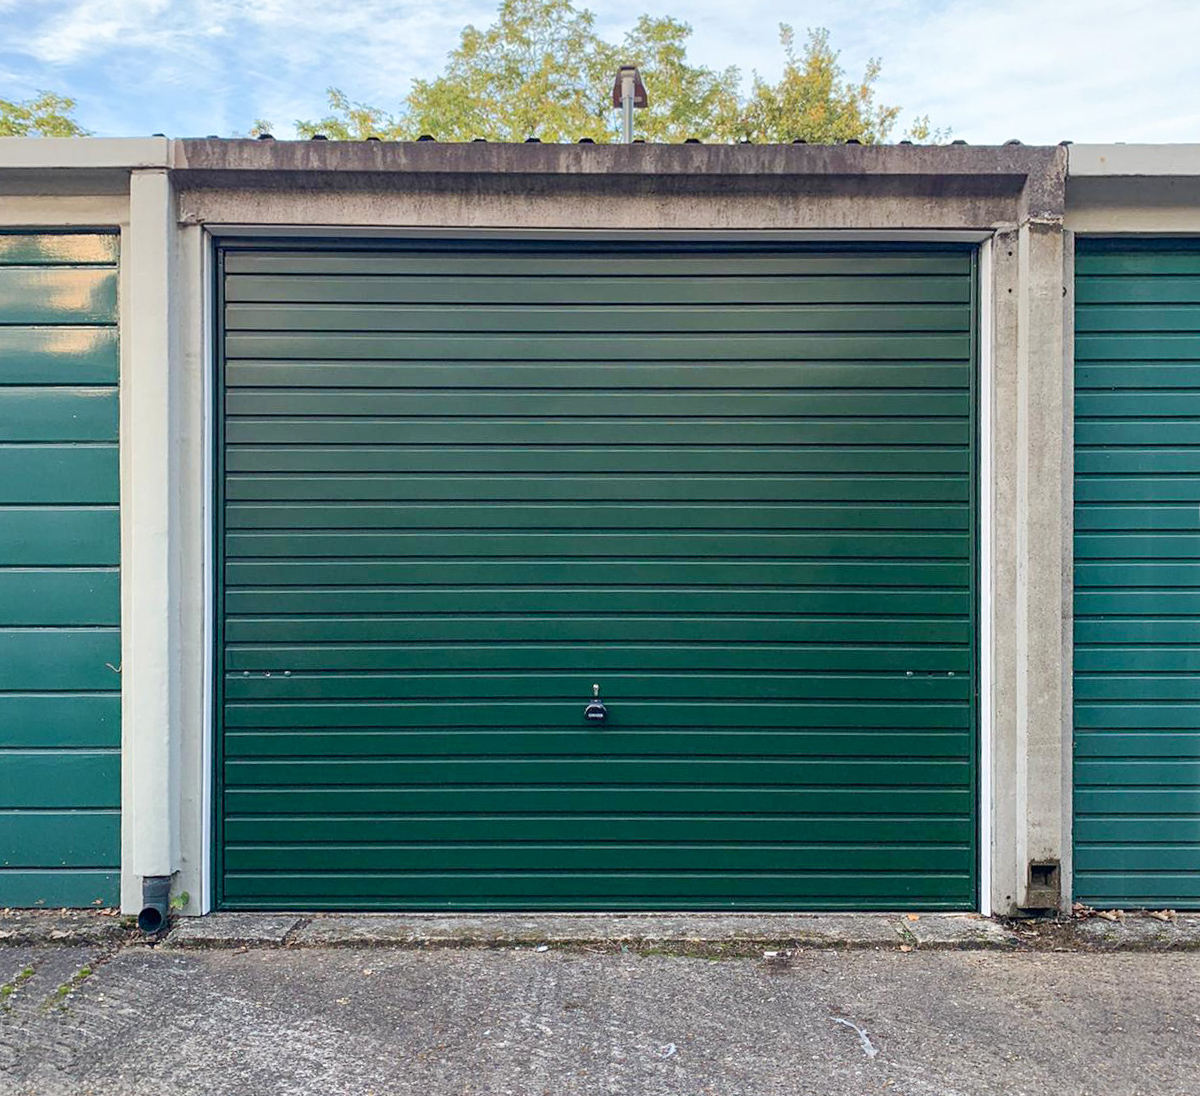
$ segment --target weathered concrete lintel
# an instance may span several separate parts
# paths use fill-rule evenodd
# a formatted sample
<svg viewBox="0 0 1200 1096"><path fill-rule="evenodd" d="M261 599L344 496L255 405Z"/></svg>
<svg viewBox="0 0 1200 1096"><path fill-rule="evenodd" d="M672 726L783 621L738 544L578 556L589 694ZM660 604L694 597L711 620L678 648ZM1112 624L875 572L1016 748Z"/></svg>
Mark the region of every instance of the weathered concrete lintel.
<svg viewBox="0 0 1200 1096"><path fill-rule="evenodd" d="M451 225L512 224L513 211L503 210L489 222L487 212L514 196L524 203L522 223L587 227L636 225L641 228L700 227L749 227L759 218L763 227L888 228L979 228L1036 218L1062 222L1066 155L1062 148L1025 147L797 145L571 145L441 144L434 142L285 142L186 140L173 144L172 173L184 201L182 219L220 222L224 207L239 209L241 223L436 223ZM698 197L715 205L693 217L670 203L688 206ZM397 213L378 202L402 193L410 206ZM323 193L338 199L333 208L320 206Z"/></svg>
<svg viewBox="0 0 1200 1096"><path fill-rule="evenodd" d="M1023 146L816 145L812 144L753 145L697 144L591 145L407 142L282 141L183 139L172 142L171 165L176 172L292 172L354 174L369 173L545 175L601 175L611 182L613 175L687 175L714 176L797 175L860 176L876 174L952 178L968 176L1009 177L1015 181L1052 172L1065 155L1059 147Z"/></svg>
<svg viewBox="0 0 1200 1096"><path fill-rule="evenodd" d="M961 205L970 216L958 223L977 227L1035 216L1062 217L1066 151L1061 147L1018 146L820 145L604 145L405 142L267 141L235 139L147 139L117 141L87 138L58 141L11 139L0 141L0 193L119 193L127 187L131 169L167 167L178 190L245 188L263 194L288 192L452 194L477 200L511 193L548 197L582 192L626 201L643 195L660 200L700 194L726 200L790 198L864 200L914 199L919 210L910 223L919 228L938 207ZM890 207L877 226L895 226L895 209ZM945 207L932 226L945 227ZM844 214L835 214L829 227L840 227ZM857 217L857 224L870 225L871 217Z"/></svg>
<svg viewBox="0 0 1200 1096"><path fill-rule="evenodd" d="M224 232L248 224L259 233L273 225L287 232L312 226L315 234L340 229L348 234L386 231L509 232L627 233L645 239L672 232L712 238L720 233L781 232L791 239L818 235L824 239L886 239L919 232L926 242L943 233L975 233L972 243L996 224L1015 222L1020 215L1018 196L934 198L913 195L866 199L847 194L818 196L784 188L765 195L743 191L622 194L600 190L568 192L554 188L512 186L489 194L446 188L431 190L393 186L370 190L181 187L179 213L181 224L218 225Z"/></svg>

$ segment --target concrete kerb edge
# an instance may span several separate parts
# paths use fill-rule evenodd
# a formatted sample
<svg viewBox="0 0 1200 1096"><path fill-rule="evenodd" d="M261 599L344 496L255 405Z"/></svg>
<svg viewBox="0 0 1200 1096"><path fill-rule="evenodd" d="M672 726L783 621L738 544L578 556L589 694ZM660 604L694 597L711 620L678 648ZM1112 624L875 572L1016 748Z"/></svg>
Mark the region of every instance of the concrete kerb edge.
<svg viewBox="0 0 1200 1096"><path fill-rule="evenodd" d="M1019 938L995 921L927 915L911 922L903 915L838 917L836 926L822 927L819 918L804 918L812 924L780 924L770 917L756 924L754 918L678 918L655 924L655 919L638 917L604 919L563 916L466 917L381 915L259 915L217 914L204 918L179 920L162 943L164 947L184 949L259 947L324 948L394 948L407 950L536 948L727 957L761 956L765 952L786 952L805 949L865 950L870 949L992 950L1019 947Z"/></svg>
<svg viewBox="0 0 1200 1096"><path fill-rule="evenodd" d="M845 915L825 919L814 915L780 918L729 917L660 919L648 916L598 918L585 915L495 916L216 913L205 917L175 918L166 935L143 937L122 918L85 911L7 911L0 915L0 946L149 946L177 950L317 949L486 950L547 948L557 950L728 958L763 958L765 953L786 954L803 950L1144 951L1200 950L1200 915L1181 915L1176 922L1164 922L1145 914L1127 914L1123 920L1011 920L964 915Z"/></svg>
<svg viewBox="0 0 1200 1096"><path fill-rule="evenodd" d="M119 946L140 938L132 919L120 916L111 911L73 910L19 910L11 909L0 912L0 948L12 946L35 946L94 947Z"/></svg>

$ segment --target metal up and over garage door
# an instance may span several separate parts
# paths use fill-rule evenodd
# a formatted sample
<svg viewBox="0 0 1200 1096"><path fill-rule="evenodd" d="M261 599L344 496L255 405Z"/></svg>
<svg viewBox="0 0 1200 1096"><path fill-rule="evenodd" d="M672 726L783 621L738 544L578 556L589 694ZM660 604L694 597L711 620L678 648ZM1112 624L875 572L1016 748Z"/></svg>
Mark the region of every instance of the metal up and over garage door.
<svg viewBox="0 0 1200 1096"><path fill-rule="evenodd" d="M1102 906L1200 907L1200 572L1200 240L1095 240L1079 242L1076 264L1075 589L1075 890L1079 899Z"/></svg>
<svg viewBox="0 0 1200 1096"><path fill-rule="evenodd" d="M973 254L967 250L816 250L790 246L436 243L267 246L261 243L221 249L218 660L218 887L222 905L247 908L967 908L975 902ZM584 719L596 683L608 720Z"/></svg>

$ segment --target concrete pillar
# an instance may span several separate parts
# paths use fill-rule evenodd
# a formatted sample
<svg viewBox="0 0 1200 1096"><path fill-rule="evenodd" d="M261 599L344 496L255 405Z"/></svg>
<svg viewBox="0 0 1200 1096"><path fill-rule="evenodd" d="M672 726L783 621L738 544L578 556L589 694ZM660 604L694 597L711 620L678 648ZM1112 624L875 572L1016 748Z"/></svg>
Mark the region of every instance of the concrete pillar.
<svg viewBox="0 0 1200 1096"><path fill-rule="evenodd" d="M996 233L991 251L992 286L991 467L991 570L980 581L990 582L991 621L980 622L982 627L991 626L991 785L980 792L991 797L991 912L1001 914L1011 913L1017 903L1016 860L1017 812L1013 781L1016 770L1016 707L1015 622L1017 555L1016 530L1017 345L1018 231L1014 228Z"/></svg>
<svg viewBox="0 0 1200 1096"><path fill-rule="evenodd" d="M1017 227L997 233L994 247L993 448L993 693L992 702L993 760L992 909L999 914L1057 905L1070 899L1062 869L1069 857L1070 717L1070 523L1071 475L1070 394L1064 324L1064 248L1061 216L1029 216Z"/></svg>
<svg viewBox="0 0 1200 1096"><path fill-rule="evenodd" d="M175 226L174 196L166 169L135 170L131 173L129 226L123 237L123 306L121 404L122 560L122 726L123 749L122 840L123 848L122 909L135 913L140 907L142 876L172 876L179 866L179 670L178 661L179 523L177 481L175 369L178 353L172 285Z"/></svg>
<svg viewBox="0 0 1200 1096"><path fill-rule="evenodd" d="M1074 652L1074 411L1075 377L1074 347L1075 331L1075 234L1071 231L1063 231L1063 280L1062 309L1063 324L1062 417L1062 460L1061 507L1063 530L1061 549L1062 597L1060 664L1062 678L1061 709L1062 726L1060 823L1062 831L1060 909L1068 911L1073 895L1073 861L1074 717L1073 694Z"/></svg>

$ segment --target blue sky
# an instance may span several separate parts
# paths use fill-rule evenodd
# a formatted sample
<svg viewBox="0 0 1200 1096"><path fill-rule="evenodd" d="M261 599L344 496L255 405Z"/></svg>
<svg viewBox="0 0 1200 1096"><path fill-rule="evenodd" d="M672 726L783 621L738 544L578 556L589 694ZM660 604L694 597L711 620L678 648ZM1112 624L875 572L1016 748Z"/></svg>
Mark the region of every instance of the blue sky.
<svg viewBox="0 0 1200 1096"><path fill-rule="evenodd" d="M691 56L715 67L729 64L774 77L781 64L776 25L827 26L849 72L858 75L869 56L882 58L881 101L903 105L905 119L922 112L971 143L1085 141L1200 141L1200 3L1195 0L820 0L802 4L754 0L649 0L643 5L592 3L602 31L615 40L640 11L682 17L694 26ZM0 98L24 98L45 87L77 97L81 122L100 135L227 135L246 130L257 116L272 120L277 136L289 136L294 119L320 117L327 85L339 86L354 98L393 108L414 76L435 75L465 22L489 23L496 4L465 0L0 0Z"/></svg>

